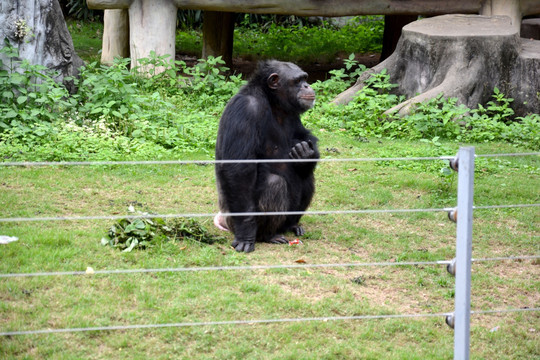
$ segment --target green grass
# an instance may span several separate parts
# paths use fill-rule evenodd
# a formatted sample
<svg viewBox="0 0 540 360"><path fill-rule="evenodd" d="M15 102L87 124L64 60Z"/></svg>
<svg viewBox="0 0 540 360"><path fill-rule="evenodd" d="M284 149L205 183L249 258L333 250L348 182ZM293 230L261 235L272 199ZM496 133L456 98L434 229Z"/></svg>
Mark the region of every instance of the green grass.
<svg viewBox="0 0 540 360"><path fill-rule="evenodd" d="M67 23L68 29L71 35L77 54L84 60L88 62L99 61L101 54L103 31L103 23L97 21L93 22L89 22L77 20L68 20Z"/></svg>
<svg viewBox="0 0 540 360"><path fill-rule="evenodd" d="M452 312L454 280L442 266L417 266L223 271L215 272L131 274L0 279L0 331L121 325L308 317ZM447 220L445 212L412 214L344 215L306 216L303 221L307 232L302 245L291 247L257 243L256 252L247 255L234 252L225 241L210 246L191 241L158 243L150 249L123 253L99 243L113 221L83 221L0 223L0 234L20 237L19 241L0 247L0 273L117 269L275 264L295 264L299 259L309 264L387 261L427 261L449 259L455 256L455 225ZM166 359L170 358L307 359L451 359L454 335L441 317L397 320L374 320L188 327L0 337L0 351L5 358ZM125 214L128 206L157 213L212 213L217 210L214 175L212 166L131 166L0 168L0 217L27 217ZM363 162L320 163L316 171L317 192L310 210L447 207L455 205L456 183L438 174L445 162ZM538 307L540 279L537 261L474 263L472 279L472 309ZM539 208L475 211L473 257L539 255ZM538 313L472 316L471 349L473 359L534 359L540 357ZM478 160L475 184L475 205L538 203L540 161L537 156ZM323 158L349 158L397 155L405 152L428 153L438 150L428 143L372 139L361 144L337 132L319 132ZM495 143L477 145L477 153L514 152L512 145ZM211 225L211 219L199 219L212 232L223 236ZM455 154L459 145L447 143L444 147Z"/></svg>

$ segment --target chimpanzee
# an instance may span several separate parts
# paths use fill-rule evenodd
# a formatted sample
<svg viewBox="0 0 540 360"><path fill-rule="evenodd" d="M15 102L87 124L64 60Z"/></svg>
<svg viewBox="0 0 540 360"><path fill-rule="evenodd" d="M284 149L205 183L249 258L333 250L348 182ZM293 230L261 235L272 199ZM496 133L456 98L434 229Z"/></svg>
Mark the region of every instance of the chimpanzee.
<svg viewBox="0 0 540 360"><path fill-rule="evenodd" d="M271 60L259 63L256 71L248 83L228 102L220 121L216 146L216 160L273 159L318 159L317 140L301 123L300 114L313 107L315 100L315 92L306 81L308 75L296 65L291 63ZM303 211L309 206L315 190L313 173L316 166L316 161L301 161L297 162L245 163L216 163L216 173L220 212L214 220L217 226L232 231L235 237L232 246L238 251L249 252L254 251L256 241L275 243L287 243L286 238L282 234L287 231L291 231L300 236L304 234L303 228L299 225L300 215L244 216L233 216L223 217L220 213L255 212L274 212Z"/></svg>

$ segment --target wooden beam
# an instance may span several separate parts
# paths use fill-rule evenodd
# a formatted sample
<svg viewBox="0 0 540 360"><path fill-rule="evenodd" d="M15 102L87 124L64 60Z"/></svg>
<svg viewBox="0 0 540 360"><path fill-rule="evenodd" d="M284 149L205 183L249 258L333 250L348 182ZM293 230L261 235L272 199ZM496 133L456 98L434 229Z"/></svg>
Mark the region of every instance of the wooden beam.
<svg viewBox="0 0 540 360"><path fill-rule="evenodd" d="M133 1L134 0L87 0L87 4L88 8L93 9L129 9L130 6Z"/></svg>
<svg viewBox="0 0 540 360"><path fill-rule="evenodd" d="M173 0L180 9L199 9L217 11L227 11L247 13L274 14L288 14L302 16L343 16L369 14L377 15L396 14L409 15L420 14L431 15L451 13L477 13L485 0L454 0L450 1L430 0L413 0L409 1L397 0L298 0L294 1L286 0Z"/></svg>
<svg viewBox="0 0 540 360"><path fill-rule="evenodd" d="M453 13L478 13L485 0L454 0L450 1L430 0L381 0L377 1L369 0L298 0L294 1L286 0L171 0L179 9L190 9L210 11L269 14L286 14L302 16L344 16L365 14L382 15L392 14L413 15L419 14L430 15ZM133 0L87 0L88 7L94 9L101 9L128 8ZM531 0L521 0L526 2Z"/></svg>
<svg viewBox="0 0 540 360"><path fill-rule="evenodd" d="M454 0L450 1L432 0L380 0L376 1L370 0L298 0L294 1L288 0L170 0L178 8L211 11L269 14L285 14L303 16L327 16L331 17L357 15L432 15L462 13L475 14L493 0ZM128 9L134 0L87 0L88 7L92 9ZM522 15L529 15L540 14L540 0L509 0L509 2L515 3L521 10Z"/></svg>

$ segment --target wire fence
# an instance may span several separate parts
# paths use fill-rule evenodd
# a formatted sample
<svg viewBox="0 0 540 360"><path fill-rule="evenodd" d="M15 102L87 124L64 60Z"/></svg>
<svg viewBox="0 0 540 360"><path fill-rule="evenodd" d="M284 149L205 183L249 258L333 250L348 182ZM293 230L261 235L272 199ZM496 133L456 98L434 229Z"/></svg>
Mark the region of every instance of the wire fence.
<svg viewBox="0 0 540 360"><path fill-rule="evenodd" d="M96 220L119 220L128 217L131 219L174 218L214 217L216 213L180 213L178 214L143 214L117 215L77 216L38 217L24 217L0 218L0 223L5 222L25 222L48 221L73 221ZM311 215L368 214L408 213L431 212L449 212L455 210L455 208L422 208L420 209L371 209L349 210L331 210L309 211L290 211L268 212L248 212L222 213L222 216L259 216L302 215ZM500 209L540 207L540 204L511 204L509 205L499 205L473 206L473 210Z"/></svg>
<svg viewBox="0 0 540 360"><path fill-rule="evenodd" d="M332 158L310 159L252 159L230 160L178 160L144 161L71 161L15 162L0 162L0 167L33 167L56 166L111 166L134 165L204 165L227 164L249 164L272 163L287 163L310 162L366 162L389 161L419 161L442 160L449 161L455 159L457 156L435 156L431 157L383 157L361 158ZM524 152L522 153L477 154L476 157L508 157L531 156L540 155L540 152Z"/></svg>
<svg viewBox="0 0 540 360"><path fill-rule="evenodd" d="M418 266L439 265L448 265L452 263L452 260L438 260L434 261L414 261L392 262L341 263L297 264L261 265L239 266L223 266L201 267L182 267L154 268L122 269L96 270L92 268L86 270L76 271L41 272L27 273L0 273L0 278L36 277L51 276L95 275L104 275L127 274L141 273L188 272L227 271L262 270L285 269L333 268L378 267ZM474 262L505 261L514 261L533 260L540 259L540 255L533 256L516 256L470 259Z"/></svg>
<svg viewBox="0 0 540 360"><path fill-rule="evenodd" d="M352 316L265 319L151 324L119 325L78 328L48 329L9 331L0 332L0 336L30 335L62 333L159 328L228 325L246 325L314 321L361 320L440 317L456 316L460 331L456 328L454 354L464 354L468 359L469 316L519 312L540 311L540 308L521 308L478 310L470 311L470 301L463 306L458 303L458 293L463 288L469 291L460 296L470 297L470 272L469 279L464 281L456 279L456 312L450 313L364 315ZM169 268L96 270L89 268L85 271L60 271L25 273L0 273L0 278L13 278L84 275L104 275L171 272L237 271L248 270L295 269L341 267L345 268L360 267L449 265L454 264L455 260L351 263L258 265L246 266L184 267ZM150 165L180 165L189 164L204 165L232 163L312 162L315 160L281 159L272 160L242 160L146 161L102 161L80 162L8 162L0 163L0 167L85 166ZM426 209L374 209L315 211L273 212L260 213L254 212L222 214L226 216L314 215L353 214L404 213L429 212L451 212L457 208L430 208ZM48 221L116 220L127 216L107 215L96 216L78 216L26 217L0 218L0 223L13 222ZM462 161L456 156L440 156L436 157L394 157L343 159L321 159L317 162L384 161L420 161L429 160ZM498 261L537 260L540 255L524 255L483 258L473 258L469 255L464 263ZM471 202L469 211L480 210L539 207L540 204L511 204L472 206L472 186L471 194L467 194ZM149 218L210 217L216 214L192 213L182 214L152 214L130 215L129 218ZM538 156L540 152L499 154L485 154L475 155L472 149L472 158L483 157ZM458 227L458 260L460 251L460 232ZM459 169L468 167L460 163ZM468 174L468 181L471 181L472 174ZM458 206L460 195L458 182ZM475 172L469 168L466 172Z"/></svg>
<svg viewBox="0 0 540 360"><path fill-rule="evenodd" d="M342 316L324 317L291 318L269 319L234 320L226 321L190 322L153 324L144 324L122 325L105 326L74 328L48 329L0 332L0 336L34 335L43 334L51 334L80 332L101 331L124 330L139 330L144 329L193 327L200 326L219 326L242 325L272 324L279 323L304 322L311 322L316 321L320 322L335 321L368 320L403 319L445 317L452 315L452 313L426 313L424 314L406 314ZM512 309L504 309L471 311L471 314L476 315L499 314L523 312L540 311L540 308L514 308Z"/></svg>

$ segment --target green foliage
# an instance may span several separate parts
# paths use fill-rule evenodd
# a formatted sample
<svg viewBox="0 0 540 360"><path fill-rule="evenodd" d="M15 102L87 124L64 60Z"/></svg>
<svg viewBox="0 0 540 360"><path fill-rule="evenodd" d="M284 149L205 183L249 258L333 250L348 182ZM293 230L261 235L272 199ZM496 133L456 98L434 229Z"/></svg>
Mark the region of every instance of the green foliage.
<svg viewBox="0 0 540 360"><path fill-rule="evenodd" d="M189 86L185 87L186 92L200 96L210 96L214 98L212 101L226 101L236 93L239 88L243 83L241 76L232 75L228 77L224 75L229 69L225 66L225 61L219 56L215 58L210 56L208 59L200 59L194 67L184 69L185 74L190 75ZM205 98L204 100L209 100Z"/></svg>
<svg viewBox="0 0 540 360"><path fill-rule="evenodd" d="M103 14L103 10L93 10L88 8L86 0L63 0L59 2L66 7L69 16L75 19L81 20L92 21L98 18L101 18Z"/></svg>
<svg viewBox="0 0 540 360"><path fill-rule="evenodd" d="M7 64L0 60L0 133L12 128L17 128L24 133L31 131L31 124L35 122L52 122L56 117L55 112L62 112L68 110L73 104L65 99L69 96L66 88L54 80L57 74L40 65L32 65L26 60L19 60L18 50L5 39L4 46L0 51L7 60Z"/></svg>
<svg viewBox="0 0 540 360"><path fill-rule="evenodd" d="M439 96L419 104L414 107L410 115L406 117L406 127L410 132L410 138L419 138L430 139L435 137L446 139L455 139L462 133L462 128L459 122L470 110L462 105L457 106L457 99L454 98L444 99L442 93Z"/></svg>
<svg viewBox="0 0 540 360"><path fill-rule="evenodd" d="M166 221L162 218L128 217L119 220L109 228L106 236L101 239L101 244L105 246L111 246L119 249L125 252L129 252L135 249L143 249L151 247L161 241L190 240L200 243L212 244L217 241L223 241L223 237L215 236L209 233L207 229L194 219L190 218L177 218L170 221ZM130 206L129 210L133 215L144 216L148 216L148 213L136 213L134 208Z"/></svg>
<svg viewBox="0 0 540 360"><path fill-rule="evenodd" d="M303 26L298 25L287 27L280 26L272 23L261 32L259 28L235 28L234 52L243 57L260 58L270 58L287 59L291 61L303 63L316 61L331 62L339 55L343 53L362 53L381 50L382 36L384 26L381 21L363 22L353 20L343 27L337 29L327 23L317 27Z"/></svg>
<svg viewBox="0 0 540 360"><path fill-rule="evenodd" d="M353 84L358 76L366 70L366 67L362 64L358 64L358 62L355 58L355 54L351 53L348 58L344 60L345 68L329 70L330 78L324 81L317 80L312 86L317 94L318 102L323 102L323 103L331 101L336 95L344 91Z"/></svg>
<svg viewBox="0 0 540 360"><path fill-rule="evenodd" d="M183 29L188 29L201 28L202 24L204 11L200 10L193 10L179 9L177 13L177 26Z"/></svg>
<svg viewBox="0 0 540 360"><path fill-rule="evenodd" d="M128 218L117 221L108 231L106 237L102 238L101 242L104 246L108 245L120 249L125 252L129 252L136 248L145 248L151 246L152 242L157 235L161 235L161 230L164 225L163 219L157 218L152 219L146 218Z"/></svg>
<svg viewBox="0 0 540 360"><path fill-rule="evenodd" d="M385 70L380 73L372 75L366 83L365 87L357 93L356 97L347 106L338 106L328 103L320 105L320 115L314 118L314 122L317 126L328 129L342 131L349 135L359 139L363 139L367 137L391 137L394 132L400 131L398 124L387 119L383 113L389 108L399 103L404 98L388 93L394 85L390 84L388 75ZM336 83L343 79L339 73L337 78L335 72L333 78L323 83L322 88L328 82L333 91ZM338 95L331 90L328 96L331 97ZM347 80L347 88L353 80Z"/></svg>
<svg viewBox="0 0 540 360"><path fill-rule="evenodd" d="M355 17L343 27L337 27L326 21L316 27L292 20L287 27L272 21L265 22L261 24L248 21L235 28L234 34L233 51L236 56L248 59L286 59L290 61L302 63L315 62L332 62L344 53L356 53L377 52L381 50L384 24L380 17ZM189 54L200 56L202 49L202 32L190 29L177 31L176 39L177 47Z"/></svg>
<svg viewBox="0 0 540 360"><path fill-rule="evenodd" d="M145 105L147 98L138 95L137 86L129 69L129 59L121 59L117 58L112 66L102 66L95 62L90 64L81 70L80 77L77 83L78 91L73 97L78 102L76 122L81 123L86 121L95 122L103 120L110 129L119 131L127 135L131 135L133 128L133 120Z"/></svg>
<svg viewBox="0 0 540 360"><path fill-rule="evenodd" d="M485 107L479 104L478 108L470 111L471 115L465 119L465 130L461 137L465 141L476 142L504 141L536 149L540 149L540 114L533 114L523 117L513 118L514 112L510 106L514 99L508 98L495 87L492 100L487 103Z"/></svg>
<svg viewBox="0 0 540 360"><path fill-rule="evenodd" d="M71 19L67 18L66 23L69 31L71 35L76 52L87 64L99 60L101 56L101 50L103 35L103 23L98 21L91 22Z"/></svg>
<svg viewBox="0 0 540 360"><path fill-rule="evenodd" d="M0 157L8 161L25 160L103 160L176 158L180 152L211 152L215 145L219 117L226 103L238 90L244 82L239 76L226 76L227 69L220 57L201 60L191 68L181 61L153 53L147 58L141 59L135 69L129 70L129 60L117 59L112 66L103 66L94 62L81 69L81 78L73 80L78 87L77 93L69 94L63 86L55 82L55 74L43 67L19 60L15 49L7 43L1 50L8 59L0 71L0 115ZM317 106L303 117L308 126L344 133L353 138L364 141L369 138L416 139L436 144L442 141L476 142L503 141L533 149L540 148L540 117L537 113L512 120L511 100L495 88L492 102L473 110L457 105L456 99L445 99L441 96L417 105L409 115L404 117L384 115L385 111L403 101L403 97L392 94L393 86L386 71L373 75L366 81L366 85L347 106L337 106L329 103L336 95L350 86L365 69L352 54L345 60L345 68L331 72L331 79L313 84L318 96Z"/></svg>
<svg viewBox="0 0 540 360"><path fill-rule="evenodd" d="M104 66L94 62L81 69L80 78L74 80L79 90L70 96L62 85L55 82L52 73L44 67L17 60L17 53L12 47L6 46L1 50L9 55L10 63L5 65L0 73L0 85L3 101L0 105L0 112L4 115L0 121L0 156L8 160L27 159L68 160L84 158L88 159L111 160L122 158L172 157L172 151L209 151L214 145L219 113L227 100L235 94L244 81L238 76L227 77L223 74L227 69L220 57L202 60L192 68L186 66L184 62L171 60L166 56L156 56L153 52L148 59L141 59L138 68L129 71L129 59L116 59L112 66ZM161 66L166 70L151 77L140 72L148 67L152 73L154 66ZM13 70L17 67L23 69L20 73Z"/></svg>
<svg viewBox="0 0 540 360"><path fill-rule="evenodd" d="M357 93L355 98L346 106L337 106L325 103L340 92L349 87L352 81L343 69L332 72L333 77L327 81L314 84L315 90L323 96L323 104L317 105L316 114L308 114L308 120L315 125L329 130L342 131L355 138L362 139L370 137L416 139L437 142L441 140L472 142L503 141L533 149L540 149L540 115L533 114L513 119L514 113L510 105L513 100L508 98L496 88L494 89L493 100L488 102L485 107L481 105L476 109L471 110L462 105L457 105L457 98L445 98L441 95L433 99L417 104L407 116L385 115L385 111L406 99L392 94L391 89L396 86L390 83L386 70L372 76L365 82L366 86Z"/></svg>

